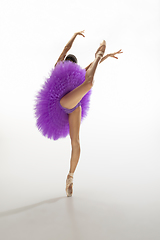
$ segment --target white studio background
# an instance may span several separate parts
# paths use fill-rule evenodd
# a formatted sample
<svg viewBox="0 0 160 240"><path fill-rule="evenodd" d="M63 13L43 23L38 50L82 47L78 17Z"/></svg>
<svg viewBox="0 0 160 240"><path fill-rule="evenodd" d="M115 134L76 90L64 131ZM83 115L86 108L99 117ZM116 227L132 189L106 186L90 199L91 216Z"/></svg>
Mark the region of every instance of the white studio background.
<svg viewBox="0 0 160 240"><path fill-rule="evenodd" d="M65 179L69 169L70 152L71 150L69 137L55 141L43 137L36 127L33 108L35 95L49 74L65 45L76 31L85 30L85 38L78 36L69 52L75 54L81 67L85 67L94 59L94 55L101 41L105 39L107 44L106 53L111 53L122 49L123 54L119 55L118 60L111 58L99 65L95 75L95 83L93 89L89 114L82 124L80 133L81 141L81 155L75 176L75 194L79 192L83 195L84 185L91 198L101 192L102 198L98 201L115 201L124 202L130 200L130 202L139 202L155 205L159 208L160 194L159 190L160 186L160 94L160 62L159 58L160 50L160 2L156 0L150 1L138 0L132 1L128 0L98 1L71 0L65 1L39 0L1 0L0 7L0 107L1 111L0 118L0 212L20 207L34 202L64 195ZM112 189L112 193L107 197L106 192ZM124 197L121 193L122 189L127 193Z"/></svg>

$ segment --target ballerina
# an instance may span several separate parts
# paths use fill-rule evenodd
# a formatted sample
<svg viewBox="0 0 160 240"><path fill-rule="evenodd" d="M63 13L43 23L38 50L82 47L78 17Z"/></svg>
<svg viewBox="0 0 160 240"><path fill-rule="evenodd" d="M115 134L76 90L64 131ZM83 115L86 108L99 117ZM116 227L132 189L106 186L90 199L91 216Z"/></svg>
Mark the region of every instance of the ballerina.
<svg viewBox="0 0 160 240"><path fill-rule="evenodd" d="M73 87L73 89L69 91L61 97L59 96L58 102L61 109L63 113L67 114L67 120L66 120L69 125L69 133L70 136L72 149L70 163L70 169L66 181L66 191L67 197L71 197L73 193L73 176L77 166L80 156L80 146L79 135L81 120L87 113L85 112L86 108L86 101L88 105L91 88L93 87L93 82L94 76L98 63L102 62L109 57L112 57L118 59L115 55L123 52L120 50L116 52L103 56L106 48L106 44L105 40L103 40L96 52L94 61L87 66L84 71L78 68L77 64L77 60L75 56L71 54L66 56L67 52L70 50L75 39L79 35L85 37L84 31L76 32L64 48L55 65L55 70L59 68L60 69L56 71L61 71L61 72L65 69L65 65L61 65L66 62L67 68L66 66L66 71L73 66L79 74L73 76L78 76L82 74L82 78L84 74L84 80L78 83L77 87ZM41 121L42 123L41 117L38 116L39 112L42 108L42 104L41 104L39 108L39 103L36 105L36 109L41 109L37 111L37 115L36 113L37 118L39 117L39 128L41 128ZM57 139L61 136L60 135L56 135L57 136L52 138ZM68 133L64 131L63 137L67 135ZM46 130L44 130L43 134L46 135ZM69 76L73 77L72 76L71 72ZM59 131L55 134L59 134L60 130ZM42 103L45 101L43 98ZM54 72L54 76L57 74ZM62 118L58 117L58 120ZM43 95L46 97L46 94ZM47 119L46 123L49 120ZM38 95L38 99L40 98ZM44 115L46 116L46 112ZM48 95L48 89L47 92Z"/></svg>

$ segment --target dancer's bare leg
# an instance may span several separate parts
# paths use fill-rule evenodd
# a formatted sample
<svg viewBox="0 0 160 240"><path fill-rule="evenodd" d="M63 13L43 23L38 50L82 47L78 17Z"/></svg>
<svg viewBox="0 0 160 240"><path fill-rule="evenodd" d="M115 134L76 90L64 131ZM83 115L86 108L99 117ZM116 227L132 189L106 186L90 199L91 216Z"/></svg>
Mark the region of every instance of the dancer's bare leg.
<svg viewBox="0 0 160 240"><path fill-rule="evenodd" d="M78 163L80 155L80 149L79 134L81 119L81 106L80 106L74 110L70 115L69 113L69 120L70 134L72 150L70 164L70 168L69 173L74 173ZM68 190L71 195L72 193L72 185L74 184L70 184ZM72 178L72 177L68 175L67 178L67 179Z"/></svg>
<svg viewBox="0 0 160 240"><path fill-rule="evenodd" d="M84 83L79 86L72 91L67 94L60 100L60 104L65 108L71 109L75 107L80 101L87 92L92 88L93 84L93 80L94 76L97 66L103 55L104 54L100 51L98 51L96 55L95 59L91 65L86 72L85 79ZM105 47L105 41L103 41L100 47L101 47L103 51L104 53ZM101 52L101 54L98 53Z"/></svg>
<svg viewBox="0 0 160 240"><path fill-rule="evenodd" d="M81 106L80 106L74 110L70 115L69 113L69 118L70 136L72 148L72 151L70 165L70 173L74 173L75 170L78 163L79 158L80 154L80 149L79 134L81 119Z"/></svg>
<svg viewBox="0 0 160 240"><path fill-rule="evenodd" d="M66 185L66 190L67 196L72 196L73 188L73 175L78 163L80 155L80 151L79 134L81 119L81 107L77 107L71 114L69 114L70 137L71 139L72 151L70 165L70 169L69 174L72 174L67 176ZM81 85L62 98L60 102L63 107L70 109L77 105L77 104L82 98L91 88L93 85L93 79L96 68L98 64L98 63L103 55L105 48L105 44L103 47L102 45L103 50L104 51L99 54L97 53L94 61L88 69L85 76L85 82Z"/></svg>

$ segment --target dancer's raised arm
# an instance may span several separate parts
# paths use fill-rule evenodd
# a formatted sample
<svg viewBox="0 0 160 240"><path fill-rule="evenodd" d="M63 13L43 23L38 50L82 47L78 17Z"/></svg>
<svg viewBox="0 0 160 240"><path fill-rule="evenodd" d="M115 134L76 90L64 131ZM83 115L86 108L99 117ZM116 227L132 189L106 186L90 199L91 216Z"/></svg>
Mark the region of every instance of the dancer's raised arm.
<svg viewBox="0 0 160 240"><path fill-rule="evenodd" d="M89 67L90 67L93 62L92 62L84 69L87 71Z"/></svg>
<svg viewBox="0 0 160 240"><path fill-rule="evenodd" d="M67 53L71 48L74 41L77 36L78 35L82 35L84 37L86 36L82 33L84 33L84 29L83 31L77 32L76 32L66 45L64 48L64 50L62 52L55 65L56 66L58 62L63 61Z"/></svg>
<svg viewBox="0 0 160 240"><path fill-rule="evenodd" d="M112 57L117 59L119 58L114 55L118 54L123 53L122 50L122 49L114 53L107 54L106 56L102 57L102 58L99 63L103 62L103 61L109 57Z"/></svg>
<svg viewBox="0 0 160 240"><path fill-rule="evenodd" d="M106 56L102 57L102 58L99 63L101 63L106 59L109 57L112 57L117 59L119 58L114 55L118 54L123 53L122 50L119 50L118 52L107 54ZM90 67L92 63L91 63L84 69L87 71L89 67Z"/></svg>

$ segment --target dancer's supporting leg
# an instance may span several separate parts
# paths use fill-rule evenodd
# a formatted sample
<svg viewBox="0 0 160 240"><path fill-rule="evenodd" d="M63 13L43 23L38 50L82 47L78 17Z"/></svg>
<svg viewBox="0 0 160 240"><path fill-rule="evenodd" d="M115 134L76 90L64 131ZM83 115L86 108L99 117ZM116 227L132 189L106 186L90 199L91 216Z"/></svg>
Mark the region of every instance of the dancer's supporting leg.
<svg viewBox="0 0 160 240"><path fill-rule="evenodd" d="M70 134L72 149L71 159L70 163L70 173L74 173L75 170L79 159L80 153L80 149L79 134L81 119L81 106L80 106L74 110L70 115L69 113L69 118Z"/></svg>
<svg viewBox="0 0 160 240"><path fill-rule="evenodd" d="M70 170L69 172L73 174L77 166L79 160L80 154L80 149L79 134L81 119L81 106L77 107L72 113L69 114L69 118L70 134L72 150L70 164ZM68 190L66 185L67 192L67 195L70 196L71 196L73 191L72 187L73 183L70 181L68 185ZM67 179L72 178L74 177L69 175L68 174Z"/></svg>
<svg viewBox="0 0 160 240"><path fill-rule="evenodd" d="M100 46L96 54L96 55L95 59L89 68L86 72L85 79L84 83L80 85L80 86L76 88L72 91L67 94L60 100L60 104L65 108L71 109L75 107L80 101L87 92L92 88L93 84L93 78L98 64L101 58L102 57L105 50L106 45L105 41L103 41Z"/></svg>

